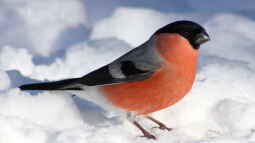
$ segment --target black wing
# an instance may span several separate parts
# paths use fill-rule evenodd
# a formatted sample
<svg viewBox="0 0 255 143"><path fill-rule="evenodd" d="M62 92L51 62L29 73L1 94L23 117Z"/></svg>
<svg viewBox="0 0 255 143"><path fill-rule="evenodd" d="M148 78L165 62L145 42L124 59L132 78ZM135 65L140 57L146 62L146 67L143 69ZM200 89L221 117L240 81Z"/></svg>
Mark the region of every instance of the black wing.
<svg viewBox="0 0 255 143"><path fill-rule="evenodd" d="M147 42L124 55L119 58L111 63L100 68L80 78L68 79L59 81L44 83L40 83L24 85L19 88L25 90L81 90L83 86L98 86L102 85L120 83L124 82L139 81L144 80L151 77L155 71L159 69L161 61L160 57L155 50L151 43Z"/></svg>
<svg viewBox="0 0 255 143"><path fill-rule="evenodd" d="M19 87L22 90L82 90L82 86L78 84L77 85L77 80L79 80L78 78L74 78L72 79L67 79L58 81L50 82L40 83L26 84Z"/></svg>
<svg viewBox="0 0 255 143"><path fill-rule="evenodd" d="M161 61L162 61L158 53L154 47L152 42L154 42L153 39L152 39L140 46L134 49L117 59L111 63L103 67L88 74L81 78L81 83L90 86L97 86L101 85L119 83L124 82L137 81L144 80L152 76L154 72L160 68L161 66Z"/></svg>
<svg viewBox="0 0 255 143"><path fill-rule="evenodd" d="M114 71L111 71L112 65L107 65L101 68L86 75L80 79L80 83L90 86L96 86L110 84L125 82L133 81L137 81L144 80L150 77L154 72L155 71L147 71L141 70L135 67L133 63L130 61L124 61L118 66L116 66L120 68L115 71L116 72L120 72L120 74L116 73L115 75Z"/></svg>

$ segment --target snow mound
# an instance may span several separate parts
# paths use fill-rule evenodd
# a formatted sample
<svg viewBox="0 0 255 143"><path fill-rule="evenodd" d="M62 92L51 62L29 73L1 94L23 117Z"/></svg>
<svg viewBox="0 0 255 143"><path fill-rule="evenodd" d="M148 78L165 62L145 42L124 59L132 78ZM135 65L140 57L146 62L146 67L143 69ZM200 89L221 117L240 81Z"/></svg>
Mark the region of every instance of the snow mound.
<svg viewBox="0 0 255 143"><path fill-rule="evenodd" d="M65 0L50 0L44 1L36 0L32 1L20 0L3 0L0 7L4 7L3 12L7 14L1 15L2 23L3 27L7 27L9 29L2 29L10 37L7 39L10 43L14 43L18 46L19 43L16 43L16 39L22 43L34 53L41 56L50 56L52 53L57 51L59 47L55 47L59 39L59 35L66 30L86 23L86 18L85 11L82 4L79 0L71 0L73 1ZM9 34L10 30L13 33L23 34L17 37L15 34ZM9 24L9 19L11 16L11 21ZM14 27L15 31L12 30Z"/></svg>
<svg viewBox="0 0 255 143"><path fill-rule="evenodd" d="M16 49L12 47L6 46L5 47L1 47L0 52L0 69L7 70L14 70L14 69L19 71L24 75L28 75L32 74L32 73L34 66L33 62L32 61L32 55L26 50L28 49Z"/></svg>
<svg viewBox="0 0 255 143"><path fill-rule="evenodd" d="M10 80L8 75L5 71L1 70L0 71L0 91L3 90L8 89L9 88L11 83L10 84Z"/></svg>
<svg viewBox="0 0 255 143"><path fill-rule="evenodd" d="M91 35L91 39L96 39L114 37L123 40L127 42L133 46L137 46L142 43L140 42L142 41L146 41L157 28L161 26L165 23L167 23L166 20L168 20L167 16L159 12L147 9L138 9L118 8L113 14L110 18L103 19L103 20L98 22L94 27ZM150 22L152 18L154 22Z"/></svg>

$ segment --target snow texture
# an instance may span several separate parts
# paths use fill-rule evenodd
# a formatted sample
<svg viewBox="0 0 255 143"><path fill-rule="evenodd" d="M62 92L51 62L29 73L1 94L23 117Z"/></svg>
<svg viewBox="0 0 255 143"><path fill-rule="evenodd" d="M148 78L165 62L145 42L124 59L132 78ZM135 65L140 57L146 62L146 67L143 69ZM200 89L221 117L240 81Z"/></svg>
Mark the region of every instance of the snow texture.
<svg viewBox="0 0 255 143"><path fill-rule="evenodd" d="M121 143L147 143L152 142L167 143L250 143L255 142L255 73L255 21L254 8L255 2L248 0L244 2L240 0L211 1L207 0L199 0L195 1L187 0L179 1L179 0L155 2L151 1L129 0L118 1L110 0L103 4L101 0L35 0L31 1L25 0L1 0L0 5L0 129L0 143ZM82 76L112 61L147 40L155 30L164 25L179 19L185 19L197 21L207 29L212 40L201 47L196 81L190 93L183 100L172 106L151 115L175 129L170 132L150 128L156 125L147 120L141 119L142 124L159 138L155 141L139 137L141 133L126 120L118 116L113 116L112 112L102 108L91 101L99 99L100 93L93 89L85 92L79 97L72 97L71 93L53 92L21 92L17 87L22 84L50 80L56 80ZM90 102L82 97L89 96L89 92L92 96Z"/></svg>

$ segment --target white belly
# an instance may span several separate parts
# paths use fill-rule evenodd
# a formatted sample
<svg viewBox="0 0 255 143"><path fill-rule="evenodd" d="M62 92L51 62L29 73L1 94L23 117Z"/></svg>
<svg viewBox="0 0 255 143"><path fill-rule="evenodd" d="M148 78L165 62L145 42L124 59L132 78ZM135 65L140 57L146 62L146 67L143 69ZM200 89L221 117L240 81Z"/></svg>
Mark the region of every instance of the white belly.
<svg viewBox="0 0 255 143"><path fill-rule="evenodd" d="M85 87L84 90L80 91L68 91L68 92L77 96L81 98L89 101L94 103L99 106L106 111L105 114L108 118L115 116L126 116L126 112L123 110L112 105L102 94L97 87Z"/></svg>

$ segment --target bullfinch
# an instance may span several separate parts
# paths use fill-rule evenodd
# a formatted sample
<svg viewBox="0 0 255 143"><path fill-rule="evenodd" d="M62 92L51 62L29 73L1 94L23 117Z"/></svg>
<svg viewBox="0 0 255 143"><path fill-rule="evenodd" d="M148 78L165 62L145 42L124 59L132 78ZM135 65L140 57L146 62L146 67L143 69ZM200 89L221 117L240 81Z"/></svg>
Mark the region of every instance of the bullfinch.
<svg viewBox="0 0 255 143"><path fill-rule="evenodd" d="M147 41L108 64L79 78L64 79L64 80L49 82L28 84L20 86L20 90L68 90L73 91L88 90L93 87L100 91L100 96L104 99L96 98L95 103L99 100L105 100L106 104L113 106L127 113L127 119L131 121L143 134L143 136L152 139L156 139L156 137L141 126L138 122L135 117L140 116L148 119L157 124L160 129L171 130L171 128L169 128L161 122L150 116L148 114L168 107L180 101L191 89L195 79L198 54L199 49L202 44L210 40L209 35L203 27L195 22L183 20L171 23L157 30Z"/></svg>

